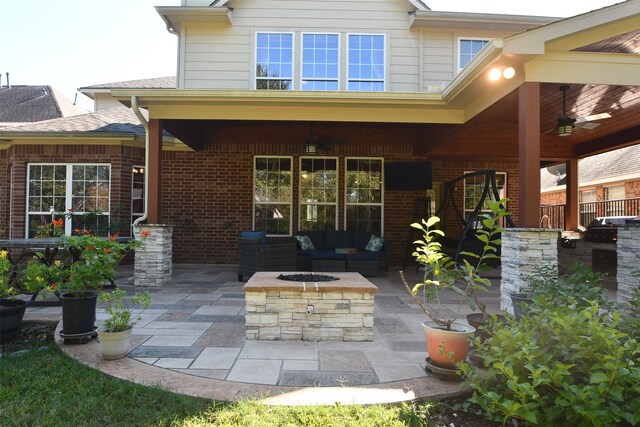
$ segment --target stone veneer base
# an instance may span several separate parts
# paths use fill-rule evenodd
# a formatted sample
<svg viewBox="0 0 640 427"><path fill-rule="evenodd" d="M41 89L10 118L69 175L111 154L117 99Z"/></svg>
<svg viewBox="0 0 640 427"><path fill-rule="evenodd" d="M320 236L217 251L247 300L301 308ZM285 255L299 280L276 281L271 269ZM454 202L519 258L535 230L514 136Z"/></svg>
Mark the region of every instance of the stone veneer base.
<svg viewBox="0 0 640 427"><path fill-rule="evenodd" d="M293 340L316 341L373 341L373 320L374 298L377 287L358 273L330 273L341 280L329 282L290 282L277 279L280 272L259 272L254 274L244 286L246 309L246 340ZM313 314L306 314L309 306L313 306Z"/></svg>

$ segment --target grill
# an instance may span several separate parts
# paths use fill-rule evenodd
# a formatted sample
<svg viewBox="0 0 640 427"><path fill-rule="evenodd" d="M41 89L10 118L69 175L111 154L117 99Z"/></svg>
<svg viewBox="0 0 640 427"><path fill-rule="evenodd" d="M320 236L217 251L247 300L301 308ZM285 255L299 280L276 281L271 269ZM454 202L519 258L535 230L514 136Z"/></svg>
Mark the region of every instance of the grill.
<svg viewBox="0 0 640 427"><path fill-rule="evenodd" d="M584 240L591 242L599 242L612 243L617 241L617 228L625 225L629 223L638 221L639 217L627 216L612 216L610 217L598 217L589 224L584 235Z"/></svg>

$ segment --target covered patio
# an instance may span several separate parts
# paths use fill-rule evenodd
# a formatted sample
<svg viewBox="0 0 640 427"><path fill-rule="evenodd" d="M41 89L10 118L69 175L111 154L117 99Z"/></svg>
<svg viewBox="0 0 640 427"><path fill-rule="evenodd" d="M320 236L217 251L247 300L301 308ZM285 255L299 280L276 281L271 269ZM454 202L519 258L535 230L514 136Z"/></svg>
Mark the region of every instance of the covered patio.
<svg viewBox="0 0 640 427"><path fill-rule="evenodd" d="M426 354L424 334L421 324L426 318L403 288L397 270L370 280L380 289L375 297L373 342L246 341L245 336L243 282L238 282L235 266L175 265L171 284L161 289L152 289L152 305L142 313L142 321L134 328L131 351L126 358L116 361L101 360L98 343L94 341L84 344L64 344L56 331L56 340L62 350L77 360L109 375L148 385L165 387L175 392L226 401L236 401L247 398L263 399L271 404L314 404L395 402L457 395L464 391L459 382L442 380L424 370ZM29 307L24 320L60 320L60 307ZM116 283L118 287L131 290L131 266L120 267ZM498 311L498 280L493 280L494 288L483 297L491 311ZM418 280L418 274L414 266L404 271L410 281ZM455 309L457 299L445 299L446 306ZM105 318L103 310L98 308L97 323ZM461 316L468 312L465 305Z"/></svg>

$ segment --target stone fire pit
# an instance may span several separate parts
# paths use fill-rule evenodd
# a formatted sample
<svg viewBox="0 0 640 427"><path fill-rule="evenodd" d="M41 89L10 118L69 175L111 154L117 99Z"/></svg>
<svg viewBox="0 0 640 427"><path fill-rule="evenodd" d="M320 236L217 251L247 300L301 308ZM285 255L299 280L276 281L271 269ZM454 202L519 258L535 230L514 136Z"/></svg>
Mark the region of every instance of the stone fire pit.
<svg viewBox="0 0 640 427"><path fill-rule="evenodd" d="M293 276L301 273L258 272L254 274L244 286L246 306L246 336L248 340L367 341L373 341L373 320L374 298L377 287L358 273L329 273L325 275L298 276L284 280L278 276ZM319 276L328 276L335 280L324 281Z"/></svg>

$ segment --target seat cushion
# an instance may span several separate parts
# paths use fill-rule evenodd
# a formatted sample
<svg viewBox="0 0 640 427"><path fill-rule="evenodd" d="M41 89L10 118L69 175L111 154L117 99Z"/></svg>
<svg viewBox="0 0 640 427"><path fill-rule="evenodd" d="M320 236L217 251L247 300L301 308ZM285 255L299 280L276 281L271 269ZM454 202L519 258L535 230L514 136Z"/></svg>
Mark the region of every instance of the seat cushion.
<svg viewBox="0 0 640 427"><path fill-rule="evenodd" d="M344 260L346 255L342 254L338 254L334 252L336 251L330 250L326 250L324 251L311 251L311 255L313 259L332 260Z"/></svg>
<svg viewBox="0 0 640 427"><path fill-rule="evenodd" d="M368 261L368 260L375 261L379 259L381 255L381 252L374 252L365 250L352 254L347 254L346 257L347 260Z"/></svg>
<svg viewBox="0 0 640 427"><path fill-rule="evenodd" d="M336 248L340 248L353 247L353 233L350 231L346 231L326 230L326 250L333 250Z"/></svg>
<svg viewBox="0 0 640 427"><path fill-rule="evenodd" d="M325 232L323 231L308 230L304 230L296 233L297 236L308 236L316 250L326 250L325 239Z"/></svg>
<svg viewBox="0 0 640 427"><path fill-rule="evenodd" d="M240 237L245 238L249 238L258 239L260 245L267 244L266 232L262 231L250 231L246 230L248 231L242 231Z"/></svg>

